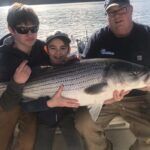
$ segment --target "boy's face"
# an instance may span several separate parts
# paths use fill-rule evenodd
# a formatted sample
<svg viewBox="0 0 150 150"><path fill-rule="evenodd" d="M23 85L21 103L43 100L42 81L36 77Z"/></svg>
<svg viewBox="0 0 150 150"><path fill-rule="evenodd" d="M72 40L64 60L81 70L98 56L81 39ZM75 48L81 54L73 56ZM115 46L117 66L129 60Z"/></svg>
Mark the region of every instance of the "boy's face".
<svg viewBox="0 0 150 150"><path fill-rule="evenodd" d="M14 38L15 42L15 46L18 48L22 48L26 49L27 47L27 49L32 47L34 44L37 38L38 26L31 24L30 23L26 25L27 24L22 23L22 24L16 26L12 29L13 28L10 28L10 32L11 32Z"/></svg>
<svg viewBox="0 0 150 150"><path fill-rule="evenodd" d="M64 45L66 44L60 39L57 38L53 39L53 40L49 42L48 47L48 53L51 63L56 65L60 64L64 64L66 62L67 56L68 55L70 51L70 47L68 45Z"/></svg>

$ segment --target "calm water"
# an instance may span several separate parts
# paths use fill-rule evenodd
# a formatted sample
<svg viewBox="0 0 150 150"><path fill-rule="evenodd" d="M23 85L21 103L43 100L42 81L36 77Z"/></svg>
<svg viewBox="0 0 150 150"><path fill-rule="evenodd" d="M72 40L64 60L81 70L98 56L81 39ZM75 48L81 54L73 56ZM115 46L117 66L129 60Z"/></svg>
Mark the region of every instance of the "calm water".
<svg viewBox="0 0 150 150"><path fill-rule="evenodd" d="M89 35L94 31L97 29L106 25L106 17L104 12L103 3L105 2L89 2L85 3L79 3L59 4L39 5L32 5L32 6L37 13L39 17L41 23L40 26L39 34L39 38L43 39L50 33L56 30L61 30L69 34L74 36L74 39L79 38L81 38L85 36L87 30L88 35ZM134 11L133 16L134 20L141 23L150 25L150 0L131 0L131 2L134 7ZM0 19L1 17L0 24L1 24L0 29L0 38L8 32L7 27L6 18L8 7L0 7Z"/></svg>

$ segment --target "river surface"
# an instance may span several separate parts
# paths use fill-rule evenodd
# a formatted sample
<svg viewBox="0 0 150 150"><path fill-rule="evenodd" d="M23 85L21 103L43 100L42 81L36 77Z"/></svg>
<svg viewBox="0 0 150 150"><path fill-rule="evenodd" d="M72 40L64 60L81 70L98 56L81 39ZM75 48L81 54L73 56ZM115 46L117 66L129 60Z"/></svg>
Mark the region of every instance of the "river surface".
<svg viewBox="0 0 150 150"><path fill-rule="evenodd" d="M86 2L82 3L75 3L59 4L37 5L31 5L31 6L37 13L39 17L40 21L39 38L44 40L49 34L57 30L60 30L65 32L69 34L72 38L72 40L79 39L85 37L86 33L89 37L95 30L104 26L108 23L107 22L104 9L104 2ZM131 2L134 8L133 19L137 22L145 24L150 25L150 0L131 0ZM8 8L7 6L3 7L0 7L0 37L1 37L7 33L8 33L6 19Z"/></svg>

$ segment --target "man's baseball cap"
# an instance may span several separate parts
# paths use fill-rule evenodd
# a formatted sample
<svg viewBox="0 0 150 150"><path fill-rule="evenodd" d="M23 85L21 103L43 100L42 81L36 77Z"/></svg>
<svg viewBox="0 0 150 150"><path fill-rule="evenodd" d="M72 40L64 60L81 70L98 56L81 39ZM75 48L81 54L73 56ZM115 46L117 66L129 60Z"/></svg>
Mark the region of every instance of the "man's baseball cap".
<svg viewBox="0 0 150 150"><path fill-rule="evenodd" d="M56 31L55 33L47 37L46 42L47 44L51 41L56 38L59 38L67 42L68 43L72 42L71 41L67 34L60 31Z"/></svg>
<svg viewBox="0 0 150 150"><path fill-rule="evenodd" d="M113 6L117 6L130 5L130 0L105 0L105 2L104 6L106 11L111 7Z"/></svg>

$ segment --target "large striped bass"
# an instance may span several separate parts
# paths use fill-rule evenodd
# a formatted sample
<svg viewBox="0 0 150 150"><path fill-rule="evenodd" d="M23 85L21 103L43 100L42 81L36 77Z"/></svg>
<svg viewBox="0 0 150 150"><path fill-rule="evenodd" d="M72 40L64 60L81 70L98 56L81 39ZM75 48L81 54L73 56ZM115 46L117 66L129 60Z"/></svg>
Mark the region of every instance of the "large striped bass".
<svg viewBox="0 0 150 150"><path fill-rule="evenodd" d="M115 90L129 90L142 88L146 86L150 85L150 70L143 66L129 62L117 59L89 59L87 60L82 60L79 62L54 68L53 69L49 68L40 69L38 72L34 73L29 81L26 85L23 92L23 96L28 97L35 99L41 96L52 96L56 91L61 84L65 85L64 86L64 90L62 95L71 98L78 99L81 106L88 106L91 117L95 120L97 119L103 104L105 100L112 98L113 92ZM6 83L0 83L0 93L2 93L6 87Z"/></svg>

